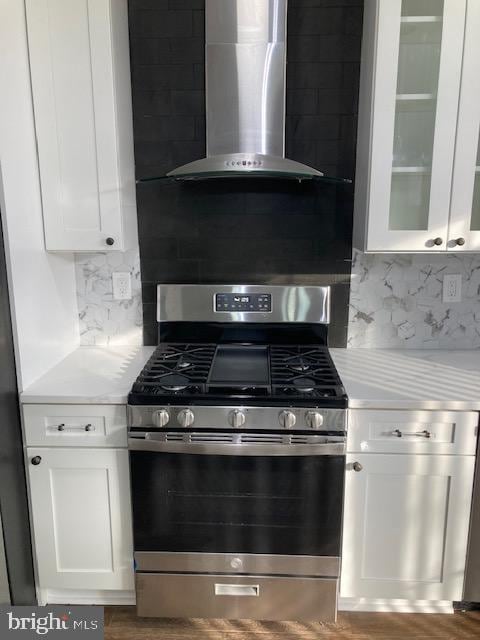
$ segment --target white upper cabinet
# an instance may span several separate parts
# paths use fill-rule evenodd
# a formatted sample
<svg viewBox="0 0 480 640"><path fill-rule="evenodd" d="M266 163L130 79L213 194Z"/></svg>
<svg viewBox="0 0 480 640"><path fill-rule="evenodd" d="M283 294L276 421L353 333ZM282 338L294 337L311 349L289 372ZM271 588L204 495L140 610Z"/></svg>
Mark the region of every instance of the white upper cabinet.
<svg viewBox="0 0 480 640"><path fill-rule="evenodd" d="M26 0L27 27L46 243L47 251L82 251L125 250L136 244L136 215L127 4L127 0Z"/></svg>
<svg viewBox="0 0 480 640"><path fill-rule="evenodd" d="M480 0L366 0L362 57L355 205L354 244L361 250L373 252L418 252L475 251L480 249L480 189L478 148L480 108Z"/></svg>
<svg viewBox="0 0 480 640"><path fill-rule="evenodd" d="M451 203L451 213L448 249L457 251L480 250L480 36L480 0L468 0L467 5L467 12L462 79L460 96Z"/></svg>

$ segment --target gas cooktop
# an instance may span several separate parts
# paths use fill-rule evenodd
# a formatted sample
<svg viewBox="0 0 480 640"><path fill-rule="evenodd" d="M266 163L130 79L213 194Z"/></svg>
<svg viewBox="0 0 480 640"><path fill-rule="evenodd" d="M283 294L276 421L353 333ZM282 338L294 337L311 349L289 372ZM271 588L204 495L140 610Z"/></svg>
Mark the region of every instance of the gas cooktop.
<svg viewBox="0 0 480 640"><path fill-rule="evenodd" d="M227 404L236 399L248 400L250 404L284 404L301 406L346 407L347 401L346 394L326 347L322 345L308 344L297 345L287 344L253 344L177 343L167 342L159 345L135 382L129 397L129 405L173 404Z"/></svg>

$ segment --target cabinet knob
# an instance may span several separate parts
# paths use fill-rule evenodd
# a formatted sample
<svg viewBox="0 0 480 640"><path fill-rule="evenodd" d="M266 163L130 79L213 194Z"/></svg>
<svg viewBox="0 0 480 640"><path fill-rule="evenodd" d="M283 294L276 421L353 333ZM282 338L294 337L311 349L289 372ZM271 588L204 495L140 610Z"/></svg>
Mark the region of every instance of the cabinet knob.
<svg viewBox="0 0 480 640"><path fill-rule="evenodd" d="M93 427L92 428L92 424L87 424L85 427L85 431L90 432L88 431L92 431Z"/></svg>
<svg viewBox="0 0 480 640"><path fill-rule="evenodd" d="M355 472L360 472L363 470L363 466L362 464L358 462L354 462L352 466L352 467Z"/></svg>
<svg viewBox="0 0 480 640"><path fill-rule="evenodd" d="M61 424L59 424L57 428L58 431L64 431L65 429L65 424L63 423Z"/></svg>
<svg viewBox="0 0 480 640"><path fill-rule="evenodd" d="M110 237L107 237L106 240L106 244L110 246L114 245L115 241L114 238Z"/></svg>
<svg viewBox="0 0 480 640"><path fill-rule="evenodd" d="M35 466L36 466L40 464L42 459L41 456L34 456L31 461L31 464Z"/></svg>
<svg viewBox="0 0 480 640"><path fill-rule="evenodd" d="M442 245L443 241L442 238L438 237L433 240L434 245L438 246Z"/></svg>
<svg viewBox="0 0 480 640"><path fill-rule="evenodd" d="M456 244L460 246L463 246L465 243L465 239L463 237L459 237L456 241Z"/></svg>

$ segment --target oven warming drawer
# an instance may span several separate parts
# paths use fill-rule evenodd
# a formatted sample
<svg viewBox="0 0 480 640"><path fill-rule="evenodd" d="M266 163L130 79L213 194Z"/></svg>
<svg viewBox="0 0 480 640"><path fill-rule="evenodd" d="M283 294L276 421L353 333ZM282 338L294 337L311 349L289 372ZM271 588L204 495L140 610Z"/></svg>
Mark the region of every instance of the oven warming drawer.
<svg viewBox="0 0 480 640"><path fill-rule="evenodd" d="M137 614L142 617L177 617L238 619L310 621L336 621L337 582L336 578L319 578L263 577L256 575L208 575L186 574L148 573L137 572L136 576Z"/></svg>

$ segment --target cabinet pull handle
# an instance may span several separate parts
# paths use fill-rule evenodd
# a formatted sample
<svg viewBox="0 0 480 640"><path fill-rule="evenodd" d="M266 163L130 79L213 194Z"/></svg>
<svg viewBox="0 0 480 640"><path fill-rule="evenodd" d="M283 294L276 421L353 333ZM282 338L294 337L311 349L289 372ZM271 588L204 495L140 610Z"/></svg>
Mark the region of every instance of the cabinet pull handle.
<svg viewBox="0 0 480 640"><path fill-rule="evenodd" d="M420 431L416 432L403 432L399 429L395 429L391 434L399 438L406 436L422 437L427 439L431 438L431 434L432 433L427 430Z"/></svg>
<svg viewBox="0 0 480 640"><path fill-rule="evenodd" d="M85 426L85 431L87 431L88 432L93 430L93 428L92 423L91 425L90 423Z"/></svg>
<svg viewBox="0 0 480 640"><path fill-rule="evenodd" d="M62 423L58 425L57 430L60 431L64 431L65 429L65 425L66 424Z"/></svg>
<svg viewBox="0 0 480 640"><path fill-rule="evenodd" d="M352 466L352 467L355 472L360 472L363 470L363 466L362 464L358 462L354 462Z"/></svg>
<svg viewBox="0 0 480 640"><path fill-rule="evenodd" d="M41 462L42 459L41 456L34 456L31 460L31 464L35 466L38 466Z"/></svg>

